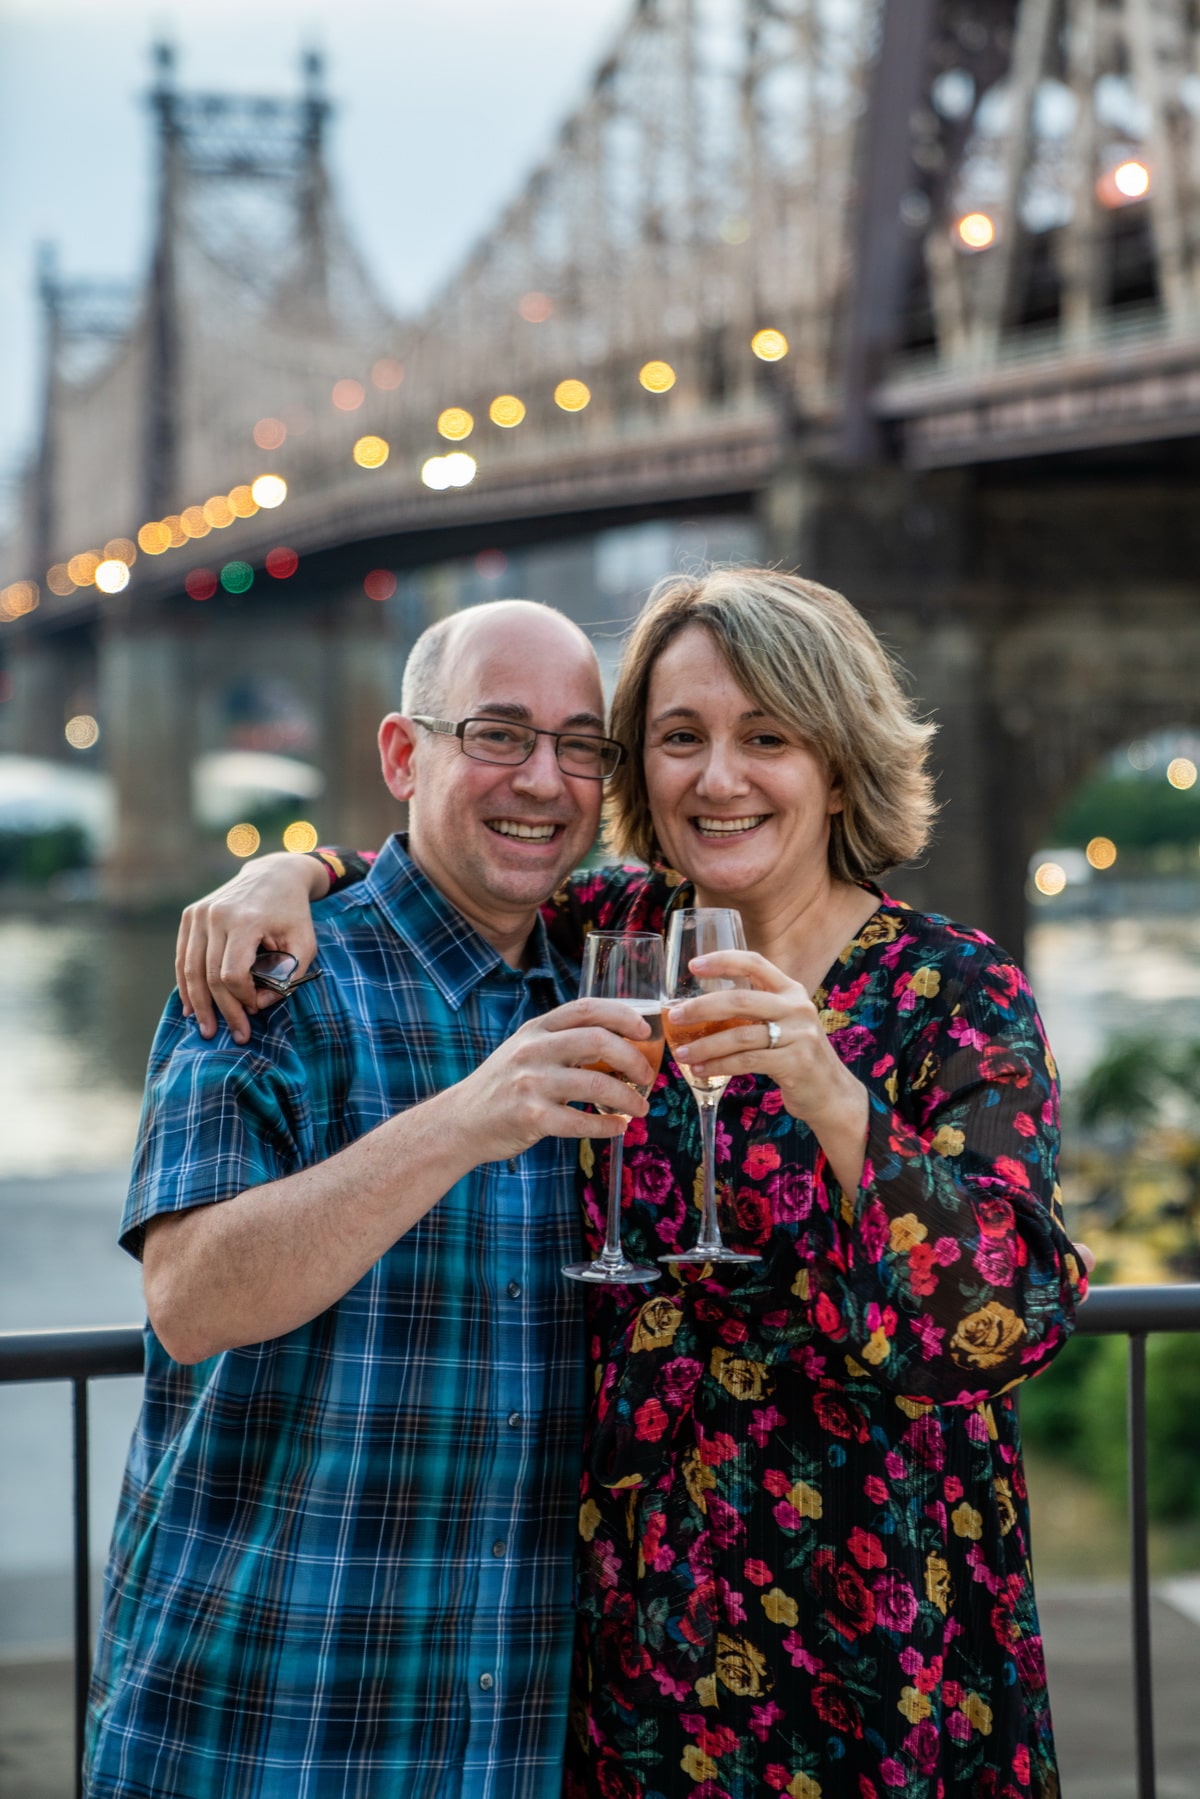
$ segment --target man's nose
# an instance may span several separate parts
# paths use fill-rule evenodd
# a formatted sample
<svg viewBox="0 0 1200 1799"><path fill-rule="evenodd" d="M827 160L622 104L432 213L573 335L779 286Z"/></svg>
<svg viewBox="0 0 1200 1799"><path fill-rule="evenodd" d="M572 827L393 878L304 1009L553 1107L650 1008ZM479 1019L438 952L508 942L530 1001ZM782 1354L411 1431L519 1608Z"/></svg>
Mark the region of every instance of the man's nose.
<svg viewBox="0 0 1200 1799"><path fill-rule="evenodd" d="M556 796L562 792L564 785L563 770L558 762L554 737L540 734L535 740L534 748L525 762L514 768L512 778L513 789L541 798Z"/></svg>

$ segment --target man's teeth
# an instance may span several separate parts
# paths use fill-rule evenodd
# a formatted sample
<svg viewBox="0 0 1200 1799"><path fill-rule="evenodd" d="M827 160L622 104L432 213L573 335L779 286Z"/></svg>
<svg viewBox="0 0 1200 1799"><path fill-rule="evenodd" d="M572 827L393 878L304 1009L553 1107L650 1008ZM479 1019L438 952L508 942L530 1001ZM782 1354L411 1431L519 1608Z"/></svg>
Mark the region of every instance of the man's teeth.
<svg viewBox="0 0 1200 1799"><path fill-rule="evenodd" d="M557 827L553 824L535 825L503 820L487 821L490 829L498 833L512 837L538 841L548 841L553 837Z"/></svg>
<svg viewBox="0 0 1200 1799"><path fill-rule="evenodd" d="M734 834L748 830L764 822L768 815L755 815L734 819L725 819L698 817L694 821L698 829L707 834Z"/></svg>

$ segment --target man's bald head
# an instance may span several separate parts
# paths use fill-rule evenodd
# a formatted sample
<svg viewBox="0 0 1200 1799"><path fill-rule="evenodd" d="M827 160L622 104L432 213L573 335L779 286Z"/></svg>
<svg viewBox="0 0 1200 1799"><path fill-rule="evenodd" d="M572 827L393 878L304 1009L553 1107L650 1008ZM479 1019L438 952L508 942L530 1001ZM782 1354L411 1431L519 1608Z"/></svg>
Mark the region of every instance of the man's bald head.
<svg viewBox="0 0 1200 1799"><path fill-rule="evenodd" d="M551 655L560 644L560 654L577 655L582 651L595 662L594 651L584 632L555 608L517 598L491 602L450 615L427 628L418 639L406 661L400 708L405 715L444 716L455 662L478 636L493 638L523 624L530 627L529 637Z"/></svg>

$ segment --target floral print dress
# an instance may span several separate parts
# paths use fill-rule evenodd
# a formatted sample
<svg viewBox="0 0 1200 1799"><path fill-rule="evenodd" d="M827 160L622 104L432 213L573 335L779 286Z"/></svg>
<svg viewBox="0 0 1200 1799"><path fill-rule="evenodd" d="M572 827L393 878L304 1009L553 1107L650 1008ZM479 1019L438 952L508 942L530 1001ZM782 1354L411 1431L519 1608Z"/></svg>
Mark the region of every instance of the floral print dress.
<svg viewBox="0 0 1200 1799"><path fill-rule="evenodd" d="M659 1287L598 1289L589 1294L594 1396L581 1498L579 1622L565 1792L569 1799L744 1799L774 1792L800 1799L940 1799L1051 1796L1059 1791L1029 1558L1028 1513L1011 1385L1045 1367L1068 1333L1085 1282L1060 1221L1056 1184L1057 1098L1054 1065L1022 973L984 936L885 897L814 996L831 1043L871 1094L867 1162L858 1192L842 1192L810 1130L784 1110L780 1092L762 1077L731 1080L718 1117L722 1231L763 1259L745 1266L666 1268ZM623 1232L627 1251L641 1261L692 1242L698 1225L699 1126L694 1098L668 1059L645 1120L633 1120L626 1137ZM664 880L607 871L573 886L557 927L659 928L670 889ZM583 1145L585 1223L593 1249L602 1243L607 1150Z"/></svg>

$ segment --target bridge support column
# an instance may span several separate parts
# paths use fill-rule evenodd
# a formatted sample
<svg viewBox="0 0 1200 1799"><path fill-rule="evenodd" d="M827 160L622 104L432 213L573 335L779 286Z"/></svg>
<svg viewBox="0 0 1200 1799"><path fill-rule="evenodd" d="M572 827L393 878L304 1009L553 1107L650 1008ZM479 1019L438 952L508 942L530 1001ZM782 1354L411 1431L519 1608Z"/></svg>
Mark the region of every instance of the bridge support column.
<svg viewBox="0 0 1200 1799"><path fill-rule="evenodd" d="M89 683L82 681L78 657L66 650L62 640L48 636L19 638L7 646L7 670L11 683L10 695L0 714L0 747L9 753L60 761L73 754L65 742L64 731L74 697L79 696L82 710Z"/></svg>
<svg viewBox="0 0 1200 1799"><path fill-rule="evenodd" d="M364 606L361 591L353 591L330 608L323 684L320 697L320 762L328 781L321 808L336 841L358 848L377 848L391 832L405 827L405 808L392 798L383 781L377 744L378 725L387 712L400 709L399 672L383 614L379 607L353 626L345 622Z"/></svg>
<svg viewBox="0 0 1200 1799"><path fill-rule="evenodd" d="M101 877L104 896L116 908L136 911L195 897L204 885L201 853L192 819L191 766L195 749L195 683L190 677L189 638L166 627L111 624L103 628L100 645L100 713L116 800L116 837Z"/></svg>

